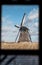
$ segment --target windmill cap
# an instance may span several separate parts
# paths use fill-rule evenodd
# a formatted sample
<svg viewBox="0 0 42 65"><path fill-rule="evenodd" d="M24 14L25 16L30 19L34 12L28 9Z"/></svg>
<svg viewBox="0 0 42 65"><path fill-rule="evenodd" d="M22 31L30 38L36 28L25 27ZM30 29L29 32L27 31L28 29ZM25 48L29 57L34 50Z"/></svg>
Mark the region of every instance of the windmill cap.
<svg viewBox="0 0 42 65"><path fill-rule="evenodd" d="M23 29L29 30L27 27L23 26L20 28L20 30Z"/></svg>

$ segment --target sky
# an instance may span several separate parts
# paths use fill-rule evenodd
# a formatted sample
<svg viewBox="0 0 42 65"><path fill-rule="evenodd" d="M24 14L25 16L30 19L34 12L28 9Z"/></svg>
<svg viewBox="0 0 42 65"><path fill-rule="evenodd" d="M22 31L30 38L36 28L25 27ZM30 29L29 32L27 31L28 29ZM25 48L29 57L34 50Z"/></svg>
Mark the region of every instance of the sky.
<svg viewBox="0 0 42 65"><path fill-rule="evenodd" d="M16 25L20 26L24 13L26 13L26 15L23 21L23 25L30 29L29 31L31 36L32 42L38 42L39 40L39 34L38 36L39 32L39 6L37 5L2 5L2 14L1 19L2 23L1 30L2 30L1 35L1 41L10 42L15 42L15 40L17 36L19 29L14 26L15 25Z"/></svg>

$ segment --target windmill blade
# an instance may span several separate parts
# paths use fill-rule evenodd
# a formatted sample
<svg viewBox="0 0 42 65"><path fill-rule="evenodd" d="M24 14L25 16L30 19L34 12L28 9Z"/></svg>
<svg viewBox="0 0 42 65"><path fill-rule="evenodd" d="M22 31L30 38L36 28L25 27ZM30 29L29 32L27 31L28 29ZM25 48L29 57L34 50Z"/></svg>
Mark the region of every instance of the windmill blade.
<svg viewBox="0 0 42 65"><path fill-rule="evenodd" d="M16 38L15 41L16 43L19 33L20 30L19 30Z"/></svg>
<svg viewBox="0 0 42 65"><path fill-rule="evenodd" d="M15 27L20 28L19 26L15 25Z"/></svg>
<svg viewBox="0 0 42 65"><path fill-rule="evenodd" d="M28 31L28 33L29 37L31 42L32 42L31 37L29 33Z"/></svg>
<svg viewBox="0 0 42 65"><path fill-rule="evenodd" d="M26 13L24 13L24 15L22 19L22 21L20 25L22 27L24 16L25 18Z"/></svg>
<svg viewBox="0 0 42 65"><path fill-rule="evenodd" d="M30 41L32 42L30 34L29 35Z"/></svg>

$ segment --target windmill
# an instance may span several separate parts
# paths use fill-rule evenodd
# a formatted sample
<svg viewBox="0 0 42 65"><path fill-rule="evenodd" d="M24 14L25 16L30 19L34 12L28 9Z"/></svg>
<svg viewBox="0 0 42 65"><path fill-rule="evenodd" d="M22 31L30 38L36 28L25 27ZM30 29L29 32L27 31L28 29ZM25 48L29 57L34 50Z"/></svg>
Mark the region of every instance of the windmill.
<svg viewBox="0 0 42 65"><path fill-rule="evenodd" d="M19 42L23 42L27 41L28 42L32 42L31 39L29 32L29 29L25 26L23 26L23 21L26 14L25 12L24 15L22 19L22 21L20 25L20 27L16 25L15 26L15 27L19 28L19 31L15 41L15 43L18 37L18 35L19 35L18 43ZM20 36L19 34L20 33Z"/></svg>

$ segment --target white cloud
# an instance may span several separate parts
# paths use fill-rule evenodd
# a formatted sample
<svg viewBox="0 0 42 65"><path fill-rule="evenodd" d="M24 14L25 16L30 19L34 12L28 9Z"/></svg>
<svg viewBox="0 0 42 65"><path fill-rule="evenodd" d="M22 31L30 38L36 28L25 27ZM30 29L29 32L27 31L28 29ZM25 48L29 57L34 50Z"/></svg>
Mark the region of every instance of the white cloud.
<svg viewBox="0 0 42 65"><path fill-rule="evenodd" d="M15 41L16 35L17 37L18 29L15 27L14 26L13 20L12 22L10 18L10 21L9 18L5 17L2 17L2 26L1 31L2 29L1 36L2 36L1 40L4 41L10 42Z"/></svg>
<svg viewBox="0 0 42 65"><path fill-rule="evenodd" d="M14 27L10 26L6 25L8 26L2 26L2 31L3 31L12 32L10 31L16 32L18 29Z"/></svg>
<svg viewBox="0 0 42 65"><path fill-rule="evenodd" d="M28 19L30 19L31 20L39 17L39 13L38 15L39 11L38 9L33 9L28 15Z"/></svg>
<svg viewBox="0 0 42 65"><path fill-rule="evenodd" d="M8 14L7 16L1 18L2 22L6 22L9 18Z"/></svg>
<svg viewBox="0 0 42 65"><path fill-rule="evenodd" d="M33 42L39 42L39 38L38 35L34 36L32 35L31 37Z"/></svg>
<svg viewBox="0 0 42 65"><path fill-rule="evenodd" d="M30 34L33 35L38 35L39 34L38 31L30 31Z"/></svg>
<svg viewBox="0 0 42 65"><path fill-rule="evenodd" d="M9 42L10 42L13 41L11 42L15 41L15 36L16 38L17 33L9 32L6 32L2 33L2 40Z"/></svg>
<svg viewBox="0 0 42 65"><path fill-rule="evenodd" d="M9 31L14 31L18 29L15 27L14 28L14 23L15 22L11 21L11 18L9 21L9 17L7 20L7 17L2 17L2 30ZM4 19L4 23L3 21Z"/></svg>
<svg viewBox="0 0 42 65"><path fill-rule="evenodd" d="M2 22L6 22L5 21L4 17L1 18Z"/></svg>
<svg viewBox="0 0 42 65"><path fill-rule="evenodd" d="M34 26L35 25L37 28L39 26L38 23L39 22L35 22Z"/></svg>

